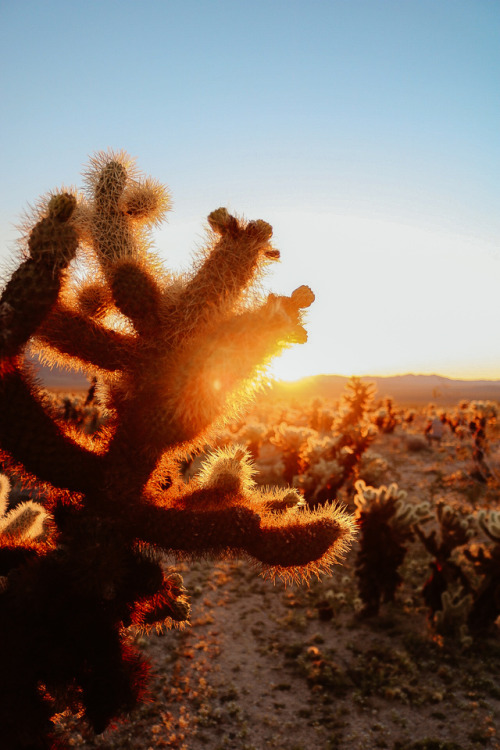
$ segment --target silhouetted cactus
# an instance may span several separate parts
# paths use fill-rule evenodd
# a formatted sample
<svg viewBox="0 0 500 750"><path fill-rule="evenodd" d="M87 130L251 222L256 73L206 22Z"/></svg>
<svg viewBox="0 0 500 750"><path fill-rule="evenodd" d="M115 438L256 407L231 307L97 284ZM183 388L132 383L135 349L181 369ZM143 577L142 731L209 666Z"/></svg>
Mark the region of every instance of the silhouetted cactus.
<svg viewBox="0 0 500 750"><path fill-rule="evenodd" d="M464 554L474 565L477 573L480 577L479 584L473 595L473 600L469 609L467 622L469 629L473 635L487 634L493 627L500 613L500 512L492 510L488 512L481 510L477 515L477 523L482 530L489 538L493 542L492 546L481 545L475 550L469 548L464 550Z"/></svg>
<svg viewBox="0 0 500 750"><path fill-rule="evenodd" d="M436 506L437 520L439 528L439 536L436 528L427 534L417 525L415 530L426 549L434 558L430 564L432 572L429 578L424 585L422 592L425 603L429 608L433 620L435 613L443 609L443 595L447 590L460 588L463 595L467 595L471 590L470 581L459 563L453 559L454 550L468 543L475 532L475 524L473 516L466 514L439 500Z"/></svg>
<svg viewBox="0 0 500 750"><path fill-rule="evenodd" d="M356 558L355 573L358 580L358 592L363 604L361 615L366 617L378 614L381 602L392 602L398 587L402 581L398 569L403 562L407 551L406 543L414 537L414 525L429 515L430 508L428 503L413 504L406 501L407 492L399 489L396 483L376 489L365 485L362 479L355 483L357 493L354 499L357 507L356 517L360 530L359 547Z"/></svg>
<svg viewBox="0 0 500 750"><path fill-rule="evenodd" d="M307 340L301 313L315 298L308 287L299 287L290 297L271 295L261 301L246 292L265 264L280 257L270 243L272 228L263 221L242 222L221 208L210 214L211 244L191 275L178 277L165 270L151 251L147 230L161 219L170 202L166 190L152 179L141 180L126 153L98 154L88 170L86 198L64 193L52 195L28 235L28 256L9 281L1 298L0 443L4 465L22 474L24 481L41 487L55 528L43 543L21 545L11 562L0 598L1 692L0 715L2 742L11 750L55 747L51 715L67 708L82 712L96 733L105 729L112 718L130 710L143 692L147 669L124 628L131 623L143 628L185 620L189 610L180 575L162 567L162 553L223 556L246 554L261 562L268 574L298 579L328 568L345 548L353 532L350 518L330 504L312 513L294 505L300 496L283 491L261 492L253 485L250 465L242 451L212 456L201 475L185 485L179 467L189 453L207 443L214 429L247 398L262 365L287 345ZM48 359L84 369L90 377L97 374L110 418L92 435L84 435L58 417L23 360L27 342ZM78 250L78 274L67 268ZM82 281L82 263L90 269L89 279Z"/></svg>

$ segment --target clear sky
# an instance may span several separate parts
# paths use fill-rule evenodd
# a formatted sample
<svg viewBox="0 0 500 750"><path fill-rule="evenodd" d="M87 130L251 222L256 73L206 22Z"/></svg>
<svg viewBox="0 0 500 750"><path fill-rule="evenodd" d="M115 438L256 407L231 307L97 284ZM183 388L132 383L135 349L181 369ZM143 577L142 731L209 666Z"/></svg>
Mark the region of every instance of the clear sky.
<svg viewBox="0 0 500 750"><path fill-rule="evenodd" d="M16 237L15 226L26 207L45 192L63 184L81 186L81 171L89 156L98 150L123 149L137 158L138 167L170 186L174 205L168 223L154 235L158 250L171 268L186 268L202 237L207 213L223 204L244 217L268 219L283 259L266 277L266 288L284 294L305 283L317 294L308 316L309 342L285 354L275 365L276 376L290 379L316 373L358 374L435 373L458 378L500 378L500 2L496 0L167 0L88 0L78 3L59 0L5 0L0 4L1 138L0 263L5 267Z"/></svg>

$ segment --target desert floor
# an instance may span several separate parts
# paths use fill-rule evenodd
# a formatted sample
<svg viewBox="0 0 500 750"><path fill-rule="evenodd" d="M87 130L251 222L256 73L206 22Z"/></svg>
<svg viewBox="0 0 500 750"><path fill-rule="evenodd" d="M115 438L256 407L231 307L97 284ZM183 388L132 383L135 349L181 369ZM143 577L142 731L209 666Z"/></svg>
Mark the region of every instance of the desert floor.
<svg viewBox="0 0 500 750"><path fill-rule="evenodd" d="M263 579L247 560L203 562L179 566L191 595L192 613L189 628L134 638L152 665L151 700L136 710L126 723L120 724L96 738L89 735L73 718L63 716L60 723L71 730L71 743L76 748L126 749L175 748L181 750L266 750L368 750L373 747L394 750L472 750L476 748L500 749L500 632L468 644L436 637L420 592L429 572L430 556L418 541L411 542L402 570L404 580L394 603L383 605L378 616L360 620L354 569L356 542L343 563L336 566L331 576L297 587ZM374 460L365 470L381 484L396 482L416 501L443 499L470 509L497 507L498 482L495 477L486 485L471 478L471 447L447 431L440 445L411 450L409 434L423 435L423 417L408 428L399 426L393 434L380 434L370 450ZM500 444L492 443L488 459L495 474L500 468Z"/></svg>

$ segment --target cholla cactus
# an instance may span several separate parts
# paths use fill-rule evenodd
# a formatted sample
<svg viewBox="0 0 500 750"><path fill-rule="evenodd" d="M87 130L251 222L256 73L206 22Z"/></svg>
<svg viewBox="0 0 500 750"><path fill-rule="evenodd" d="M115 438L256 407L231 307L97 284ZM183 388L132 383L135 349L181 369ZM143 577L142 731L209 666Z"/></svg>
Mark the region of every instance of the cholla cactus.
<svg viewBox="0 0 500 750"><path fill-rule="evenodd" d="M0 473L0 518L4 516L7 510L8 504L8 500L11 487L9 478L5 475Z"/></svg>
<svg viewBox="0 0 500 750"><path fill-rule="evenodd" d="M471 414L471 418L484 418L487 420L495 420L498 415L498 407L496 403L491 401L481 401L475 400L470 403L469 408Z"/></svg>
<svg viewBox="0 0 500 750"><path fill-rule="evenodd" d="M493 542L493 546L480 545L476 550L468 549L464 550L465 556L473 563L480 577L480 583L474 594L474 600L468 618L468 624L470 631L474 634L486 633L492 629L500 613L500 511L489 511L481 510L477 515L477 522L479 527L489 538Z"/></svg>
<svg viewBox="0 0 500 750"><path fill-rule="evenodd" d="M321 399L315 399L311 406L311 412L309 418L309 426L321 435L328 434L332 429L335 417L335 414L333 410L324 405Z"/></svg>
<svg viewBox="0 0 500 750"><path fill-rule="evenodd" d="M10 480L6 475L0 474L0 575L5 568L9 555L7 551L20 542L38 539L44 535L44 524L50 517L41 505L32 501L22 502L8 512L8 498L10 490Z"/></svg>
<svg viewBox="0 0 500 750"><path fill-rule="evenodd" d="M386 398L382 405L380 405L372 416L372 420L380 432L388 434L393 433L398 423L398 416L394 409L393 398Z"/></svg>
<svg viewBox="0 0 500 750"><path fill-rule="evenodd" d="M382 486L377 489L366 486L364 481L360 480L355 483L357 493L354 499L357 508L356 517L360 530L359 547L356 560L356 575L358 579L358 591L364 606L360 616L370 616L378 614L381 602L389 602L394 600L396 590L402 581L398 569L404 560L407 550L405 544L414 537L413 528L416 523L429 516L430 507L428 503L413 504L406 501L407 493L394 483L388 487Z"/></svg>
<svg viewBox="0 0 500 750"><path fill-rule="evenodd" d="M168 191L151 179L142 179L125 153L98 154L88 170L86 197L57 192L42 206L27 239L27 257L8 283L0 301L0 411L0 447L3 461L23 474L25 481L43 486L46 508L54 517L55 529L42 549L25 544L9 568L7 586L0 597L0 634L2 669L0 675L2 743L11 749L38 750L52 746L52 713L70 708L82 713L96 732L101 732L114 717L131 709L143 692L145 665L131 643L123 626L148 627L185 620L189 608L179 575L162 567L163 552L182 556L247 554L260 562L269 576L302 578L329 568L343 551L352 534L352 520L332 504L312 513L292 507L286 494L258 492L252 484L250 462L237 450L211 458L200 476L185 485L180 469L183 459L210 439L211 432L246 399L263 365L285 346L307 340L301 318L315 296L303 285L288 297L272 295L260 300L246 292L266 264L280 256L271 244L271 227L263 221L241 222L222 208L209 215L210 244L191 276L176 276L166 271L151 252L148 229L161 220L169 204ZM48 359L84 369L89 376L98 376L109 419L94 435L83 435L59 418L30 373L23 354L30 343ZM78 252L77 273L68 265ZM83 281L81 269L85 262L90 272Z"/></svg>
<svg viewBox="0 0 500 750"><path fill-rule="evenodd" d="M305 499L311 508L331 501L348 481L356 478L359 464L362 456L375 438L377 431L367 418L367 411L373 398L373 385L362 382L360 378L352 377L347 383L338 414L332 425L332 436L321 440L310 440L302 458L303 472L298 481L299 486L303 487ZM317 448L320 444L324 448L319 456ZM328 474L328 465L333 470Z"/></svg>
<svg viewBox="0 0 500 750"><path fill-rule="evenodd" d="M469 632L467 624L470 614L473 598L471 593L465 594L462 587L458 584L455 591L447 590L442 593L442 608L435 613L433 624L436 633L444 639L458 640L463 647L469 647L472 642L472 638Z"/></svg>
<svg viewBox="0 0 500 750"><path fill-rule="evenodd" d="M57 418L74 427L80 432L91 435L97 431L106 420L106 412L101 408L96 395L97 383L93 382L90 386L86 395L72 393L60 394L47 394L47 398L51 397L54 402L53 407L57 413Z"/></svg>
<svg viewBox="0 0 500 750"><path fill-rule="evenodd" d="M427 550L434 558L430 565L432 572L430 577L423 587L423 596L433 618L435 612L442 609L442 595L448 589L459 584L467 595L471 589L470 583L461 566L453 558L455 550L467 544L476 533L476 525L474 517L440 501L436 505L437 520L439 527L439 542L436 528L427 534L417 525L416 532Z"/></svg>
<svg viewBox="0 0 500 750"><path fill-rule="evenodd" d="M268 426L260 421L252 420L242 426L234 437L235 440L244 444L254 460L258 459L261 447L268 434L269 430Z"/></svg>
<svg viewBox="0 0 500 750"><path fill-rule="evenodd" d="M304 427L299 427L282 422L276 429L274 437L271 438L271 443L279 447L283 454L284 464L284 480L288 483L292 483L295 477L301 473L303 467L302 456L310 438L315 434L311 429Z"/></svg>
<svg viewBox="0 0 500 750"><path fill-rule="evenodd" d="M10 491L10 479L5 475L0 473L0 594L6 591L8 584L8 575L12 569L35 554L40 543L45 539L50 517L41 505L32 501L22 502L8 512L8 499Z"/></svg>
<svg viewBox="0 0 500 750"><path fill-rule="evenodd" d="M490 511L480 510L477 515L477 522L479 526L487 535L491 540L500 545L500 511Z"/></svg>
<svg viewBox="0 0 500 750"><path fill-rule="evenodd" d="M35 540L44 535L44 523L49 517L43 507L39 504L32 501L27 501L21 503L0 518L0 535L1 545L0 554L5 551L9 543L14 542L21 542L31 540Z"/></svg>
<svg viewBox="0 0 500 750"><path fill-rule="evenodd" d="M343 470L341 463L336 459L327 460L322 455L313 462L309 463L307 470L302 476L296 477L296 484L304 493L304 497L314 497L315 493L321 491L328 485L341 481ZM308 451L306 455L309 457L317 453L318 444L315 444L312 452Z"/></svg>

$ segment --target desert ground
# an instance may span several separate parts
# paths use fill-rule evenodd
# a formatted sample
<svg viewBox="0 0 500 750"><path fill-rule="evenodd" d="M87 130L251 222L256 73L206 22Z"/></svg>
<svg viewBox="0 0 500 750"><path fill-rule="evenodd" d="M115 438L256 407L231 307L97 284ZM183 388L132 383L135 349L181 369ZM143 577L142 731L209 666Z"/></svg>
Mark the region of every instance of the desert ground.
<svg viewBox="0 0 500 750"><path fill-rule="evenodd" d="M188 627L131 636L151 664L150 698L127 719L95 738L75 716L59 716L59 728L69 733L73 748L109 750L174 748L178 750L366 750L377 747L392 750L475 750L500 748L500 635L496 623L487 634L471 638L439 634L422 597L422 587L429 576L431 556L414 535L400 570L402 580L393 602L381 604L378 615L362 618L355 569L359 538L331 574L299 585L267 580L248 559L206 560L177 564L191 597L191 615ZM441 440L429 444L423 435L432 407L417 410L411 421L400 420L392 432L379 431L358 467L358 476L374 487L395 483L407 492L409 502L444 502L467 513L497 509L500 485L500 436L495 418L489 421L485 460L491 472L487 478L479 478L472 458L474 446L470 432L459 436L446 426ZM277 457L276 448L263 445L256 465L266 472ZM352 480L339 491L339 499L354 513Z"/></svg>

